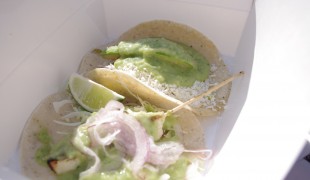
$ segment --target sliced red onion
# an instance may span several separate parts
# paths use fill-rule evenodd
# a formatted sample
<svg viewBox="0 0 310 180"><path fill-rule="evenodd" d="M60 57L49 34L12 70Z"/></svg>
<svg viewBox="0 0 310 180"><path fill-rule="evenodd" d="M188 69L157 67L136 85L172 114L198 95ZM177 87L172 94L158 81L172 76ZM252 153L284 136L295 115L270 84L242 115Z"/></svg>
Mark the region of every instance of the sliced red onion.
<svg viewBox="0 0 310 180"><path fill-rule="evenodd" d="M114 111L114 110L122 112L124 111L124 105L118 101L112 100L113 101L109 101L105 107L104 109L107 111Z"/></svg>
<svg viewBox="0 0 310 180"><path fill-rule="evenodd" d="M66 120L72 118L78 117L83 118L88 117L92 114L86 111L74 111L76 112L72 112L65 115L61 117L62 119Z"/></svg>
<svg viewBox="0 0 310 180"><path fill-rule="evenodd" d="M115 127L119 125L114 122L104 122L106 123L98 124L94 124L88 128L88 133L90 137L91 141L91 146L94 147L100 146L104 148L106 146L110 145L115 139L117 134L121 132L120 131L118 127Z"/></svg>
<svg viewBox="0 0 310 180"><path fill-rule="evenodd" d="M121 126L121 133L117 136L116 145L120 145L125 147L128 153L129 153L134 156L133 157L131 163L131 168L133 172L133 173L137 173L143 166L145 162L148 155L149 147L149 142L148 140L149 138L145 130L136 119L133 118L133 117L126 114L123 114L124 119L120 122L126 126ZM123 127L126 127L127 125L128 129Z"/></svg>
<svg viewBox="0 0 310 180"><path fill-rule="evenodd" d="M122 152L132 156L132 160L130 166L133 172L134 173L138 172L143 166L146 160L149 147L148 136L145 130L136 119L124 113L124 105L116 101L110 101L106 106L106 107L100 110L88 121L89 125L88 131L91 139L92 145L93 146L101 145L103 148L113 141L117 149Z"/></svg>
<svg viewBox="0 0 310 180"><path fill-rule="evenodd" d="M108 135L103 138L101 138L97 136L96 138L100 138L99 142L101 146L106 146L110 145L114 140L115 142L116 137L120 132L120 130L117 130L112 133L109 133ZM95 133L98 135L100 134Z"/></svg>
<svg viewBox="0 0 310 180"><path fill-rule="evenodd" d="M53 105L53 107L56 113L59 113L60 112L60 108L66 104L73 103L73 101L68 99L64 99L66 100L56 101L52 103Z"/></svg>
<svg viewBox="0 0 310 180"><path fill-rule="evenodd" d="M68 126L75 127L81 125L81 122L66 122L55 120L52 121L55 122L57 124L63 125L64 126Z"/></svg>
<svg viewBox="0 0 310 180"><path fill-rule="evenodd" d="M96 153L93 150L86 146L84 144L81 140L80 138L74 138L73 143L80 151L89 156L93 158L94 159L94 163L91 167L84 171L80 173L80 178L87 176L99 171L100 167L100 160ZM80 137L81 135L81 133L78 129L77 133L79 134L77 137Z"/></svg>
<svg viewBox="0 0 310 180"><path fill-rule="evenodd" d="M151 140L150 139L151 144L149 154L147 160L147 162L151 163L155 165L158 165L166 167L170 165L175 163L179 158L180 155L184 152L184 148L183 145L177 142L171 141L161 143L157 145Z"/></svg>

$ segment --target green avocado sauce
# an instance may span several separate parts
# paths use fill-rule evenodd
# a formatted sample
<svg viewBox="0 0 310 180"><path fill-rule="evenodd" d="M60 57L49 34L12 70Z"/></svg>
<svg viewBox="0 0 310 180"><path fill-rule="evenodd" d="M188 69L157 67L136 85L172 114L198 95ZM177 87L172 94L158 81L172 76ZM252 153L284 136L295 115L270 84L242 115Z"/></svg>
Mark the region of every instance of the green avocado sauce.
<svg viewBox="0 0 310 180"><path fill-rule="evenodd" d="M172 165L170 165L166 170L165 168L164 173L168 174L170 175L170 179L172 180L185 179L186 175L186 173L187 169L191 162L190 163L189 159L183 156L181 156L177 161L177 162Z"/></svg>
<svg viewBox="0 0 310 180"><path fill-rule="evenodd" d="M83 177L82 180L133 180L134 178L134 177L131 172L131 171L126 168L122 168L121 170L117 171L107 172L95 173L86 177Z"/></svg>
<svg viewBox="0 0 310 180"><path fill-rule="evenodd" d="M195 81L204 81L209 77L210 66L206 58L192 48L163 38L147 38L131 42L121 42L116 46L109 47L106 51L102 52L102 56L107 56L110 54L118 54L119 58L115 61L114 65L116 69L123 69L129 66L133 66L137 68L138 71L150 73L153 77L161 83L173 84L179 86L189 87L193 85Z"/></svg>
<svg viewBox="0 0 310 180"><path fill-rule="evenodd" d="M75 148L72 144L70 140L71 140L72 136L67 136L63 139L57 143L52 143L51 137L50 136L46 128L42 128L39 132L38 131L37 138L41 144L41 145L37 150L35 154L35 161L41 165L48 167L48 161L51 160L60 160L66 158L77 158L81 161L80 162L79 166L75 169L59 175L57 175L57 179L60 180L74 180L79 178L79 174L86 169L88 165L88 161L86 157L77 150Z"/></svg>
<svg viewBox="0 0 310 180"><path fill-rule="evenodd" d="M128 113L136 119L145 129L147 133L148 134L153 137L154 141L156 142L169 141L177 141L178 139L174 129L174 127L177 122L177 120L175 116L171 114L168 114L163 120L164 112L155 107L148 103L144 103L143 107L146 111L141 111L141 109L136 110L134 109L127 109L127 113Z"/></svg>
<svg viewBox="0 0 310 180"><path fill-rule="evenodd" d="M51 139L49 135L48 134L47 129L43 128L43 129L39 131L37 135L36 135L38 140L41 144L41 145L38 149L35 154L35 158L36 162L40 164L41 165L47 166L47 163L48 157L51 151Z"/></svg>
<svg viewBox="0 0 310 180"><path fill-rule="evenodd" d="M120 170L107 172L94 173L94 174L87 176L82 178L82 180L133 180L137 179L152 180L159 180L161 176L165 174L169 175L169 176L171 180L175 180L184 179L186 175L186 171L189 165L190 165L190 161L185 157L181 156L179 160L175 163L169 166L165 169L156 171L153 171L147 168L143 168L138 174L139 178L136 178L129 169L125 167L121 167Z"/></svg>
<svg viewBox="0 0 310 180"><path fill-rule="evenodd" d="M162 119L163 113L161 112L147 112L141 111L139 112L134 112L130 113L131 115L135 117L146 130L147 133L152 136L155 141L160 139L161 137L161 131L163 127L164 121L163 117Z"/></svg>

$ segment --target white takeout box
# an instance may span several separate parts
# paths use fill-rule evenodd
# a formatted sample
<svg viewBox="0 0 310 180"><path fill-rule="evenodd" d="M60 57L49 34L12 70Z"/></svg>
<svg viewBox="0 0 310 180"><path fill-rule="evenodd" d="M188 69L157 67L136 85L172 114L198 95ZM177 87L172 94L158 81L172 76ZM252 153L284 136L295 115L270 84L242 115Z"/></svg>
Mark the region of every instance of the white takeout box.
<svg viewBox="0 0 310 180"><path fill-rule="evenodd" d="M171 20L189 25L205 34L216 44L231 72L245 71L245 76L233 82L233 87L226 111L215 121L205 123L207 144L214 152L214 157L207 176L210 179L281 179L285 177L303 146L309 129L310 92L309 77L310 58L309 49L310 39L309 16L308 10L310 5L307 1L259 0L255 3L250 0L123 0L89 0L35 1L5 0L0 2L0 120L1 124L0 147L0 179L15 179L22 178L18 164L18 142L25 122L38 103L48 95L63 89L70 74L76 71L80 61L84 54L97 46L112 41L129 28L141 22L156 19Z"/></svg>

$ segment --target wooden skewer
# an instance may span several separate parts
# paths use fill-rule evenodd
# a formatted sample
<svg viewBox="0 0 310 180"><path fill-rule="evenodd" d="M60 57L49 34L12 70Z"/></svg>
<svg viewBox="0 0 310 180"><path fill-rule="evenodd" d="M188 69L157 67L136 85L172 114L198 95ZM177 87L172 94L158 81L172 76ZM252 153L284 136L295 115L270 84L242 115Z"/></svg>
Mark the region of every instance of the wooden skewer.
<svg viewBox="0 0 310 180"><path fill-rule="evenodd" d="M167 111L166 113L174 113L185 107L185 106L190 104L202 98L203 97L208 95L224 86L235 79L244 75L244 72L242 71L238 72L240 73L235 74L229 78L223 81L215 86L212 87L207 91L187 101L179 105L172 109Z"/></svg>

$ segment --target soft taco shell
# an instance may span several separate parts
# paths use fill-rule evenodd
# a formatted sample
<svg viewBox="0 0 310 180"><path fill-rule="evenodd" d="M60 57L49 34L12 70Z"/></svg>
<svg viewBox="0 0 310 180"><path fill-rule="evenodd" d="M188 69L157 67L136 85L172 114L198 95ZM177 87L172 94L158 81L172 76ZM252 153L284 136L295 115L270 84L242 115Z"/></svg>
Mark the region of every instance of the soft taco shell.
<svg viewBox="0 0 310 180"><path fill-rule="evenodd" d="M77 73L82 74L89 71L94 69L97 68L102 68L114 62L113 60L109 60L105 59L103 61L102 57L95 52L94 51L90 51L92 52L87 53L82 59L79 66ZM106 49L106 48L115 44L115 42L111 42L111 43L106 44L99 47L97 48L100 49Z"/></svg>
<svg viewBox="0 0 310 180"><path fill-rule="evenodd" d="M103 85L108 88L113 90L129 99L130 102L137 101L139 98L152 104L156 106L167 110L171 109L177 105L182 103L181 102L170 97L161 92L159 92L148 86L136 78L122 71L116 70L112 70L104 68L97 68L84 74L88 78L98 83Z"/></svg>
<svg viewBox="0 0 310 180"><path fill-rule="evenodd" d="M35 155L36 151L41 145L37 138L37 134L44 128L47 130L53 142L57 142L65 136L60 134L57 132L73 133L74 128L57 124L53 120L60 120L62 116L71 112L72 112L72 104L66 108L66 104L64 107L58 114L53 107L53 102L57 102L65 100L72 100L71 95L67 92L63 91L49 96L40 103L32 113L25 126L21 137L20 146L20 158L21 168L23 172L28 178L33 179L55 179L54 173L47 167L38 164L35 160Z"/></svg>
<svg viewBox="0 0 310 180"><path fill-rule="evenodd" d="M53 142L57 142L65 137L58 132L74 133L74 127L69 127L61 125L56 124L53 120L60 120L63 115L73 112L72 103L70 107L63 109L57 113L53 105L54 102L59 102L65 100L73 100L70 94L64 91L49 96L41 102L33 112L28 120L21 137L20 146L20 160L21 168L23 172L28 178L33 179L56 179L55 174L47 167L38 164L35 159L35 155L36 151L41 145L37 138L37 134L44 128L47 130ZM188 149L200 149L205 148L204 134L200 123L194 114L184 108L175 115L178 117L178 125L179 131L177 131L183 145Z"/></svg>
<svg viewBox="0 0 310 180"><path fill-rule="evenodd" d="M120 36L118 40L106 46L101 47L99 48L103 49L112 44L116 44L121 41L130 41L150 37L162 37L177 42L182 43L193 48L205 56L209 63L215 65L216 69L211 75L214 79L214 82L221 82L230 76L228 69L221 58L217 49L213 42L204 35L196 30L186 25L164 20L156 20L142 23L130 29ZM231 87L231 82L217 91L216 96L217 106L215 107L216 111L209 109L193 108L193 112L200 116L212 116L223 110L225 105L229 97ZM100 56L95 53L91 52L84 57L81 63L79 71L81 74L98 67L104 67L107 63L111 63L111 61L103 60ZM152 91L152 95L146 99L154 99L159 98L158 100L161 104L170 108L179 104L181 102L162 93L155 94L152 88L140 81L137 83L143 83L138 87L143 87L143 90L139 90L142 92L135 92L140 96L144 96L140 93ZM96 73L108 75L111 72L113 77L117 72L122 76L126 76L118 72L106 71L102 69L98 70L94 73L93 71L89 76L95 80L105 85L109 84L102 82L110 77L102 77L101 81L99 76L95 78ZM126 78L122 81L133 81L134 83L129 82L132 86L136 86L137 80L133 80L136 78ZM114 85L115 88L118 85ZM133 89L138 89L133 87Z"/></svg>

